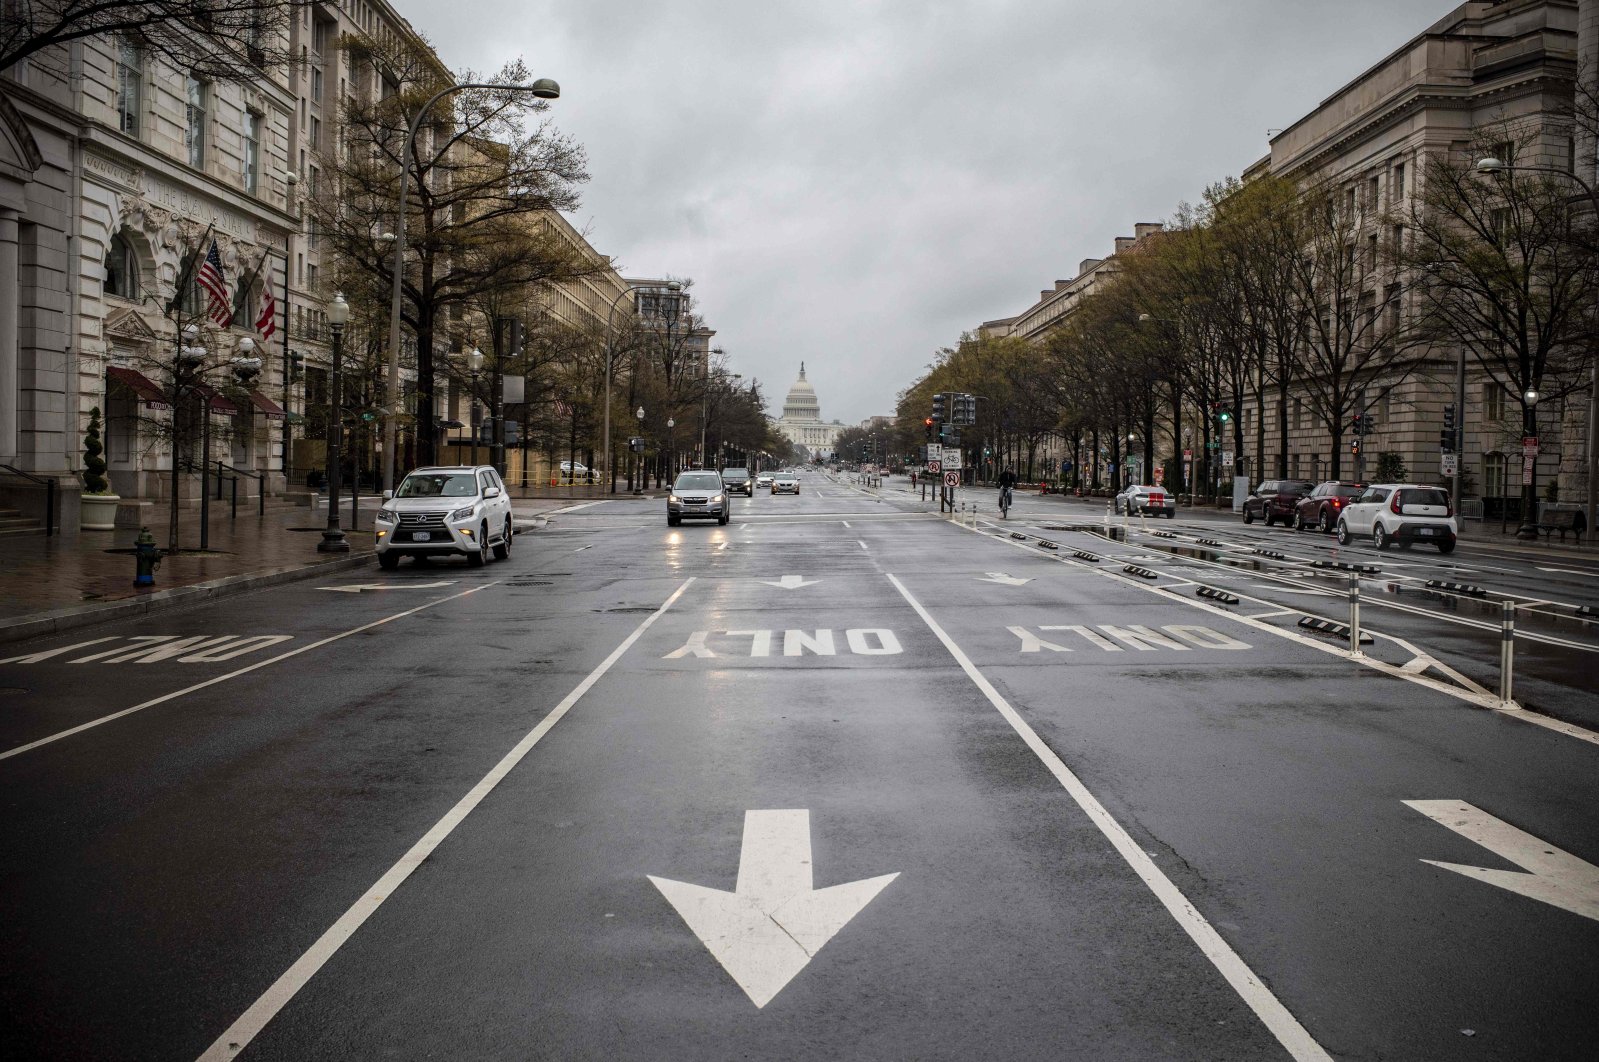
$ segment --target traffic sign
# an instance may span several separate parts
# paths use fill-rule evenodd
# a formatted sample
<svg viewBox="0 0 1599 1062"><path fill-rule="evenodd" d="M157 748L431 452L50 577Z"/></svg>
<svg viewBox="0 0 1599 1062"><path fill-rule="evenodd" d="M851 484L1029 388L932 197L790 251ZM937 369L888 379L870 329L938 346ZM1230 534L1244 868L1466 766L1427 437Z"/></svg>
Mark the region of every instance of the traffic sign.
<svg viewBox="0 0 1599 1062"><path fill-rule="evenodd" d="M930 473L936 474L941 471L941 460L935 459L927 461L927 468Z"/></svg>
<svg viewBox="0 0 1599 1062"><path fill-rule="evenodd" d="M1452 477L1457 474L1458 468L1458 454L1450 452L1441 454L1441 463L1440 474L1445 477Z"/></svg>
<svg viewBox="0 0 1599 1062"><path fill-rule="evenodd" d="M944 473L944 486L952 488L957 487L960 482L960 476L958 472L954 471L949 471Z"/></svg>
<svg viewBox="0 0 1599 1062"><path fill-rule="evenodd" d="M1524 456L1536 457L1539 453L1539 439L1535 436L1525 436L1522 440L1523 450Z"/></svg>
<svg viewBox="0 0 1599 1062"><path fill-rule="evenodd" d="M1222 451L1222 465L1229 466L1233 464L1233 451Z"/></svg>
<svg viewBox="0 0 1599 1062"><path fill-rule="evenodd" d="M946 472L952 470L959 470L962 466L961 453L958 449L946 448L943 454L942 461L942 467Z"/></svg>

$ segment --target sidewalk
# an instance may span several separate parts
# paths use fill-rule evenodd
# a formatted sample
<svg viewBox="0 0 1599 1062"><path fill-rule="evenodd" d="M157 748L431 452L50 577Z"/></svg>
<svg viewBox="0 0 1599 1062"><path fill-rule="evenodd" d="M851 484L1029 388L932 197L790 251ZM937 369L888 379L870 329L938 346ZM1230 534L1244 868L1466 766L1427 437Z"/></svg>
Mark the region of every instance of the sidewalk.
<svg viewBox="0 0 1599 1062"><path fill-rule="evenodd" d="M183 511L180 543L186 552L162 556L153 587L134 588L136 529L80 533L75 536L5 536L0 543L0 643L81 626L120 616L174 607L273 584L342 571L371 563L373 521L379 498L362 499L358 530L346 530L350 554L325 554L316 552L327 517L323 498L313 508L277 505L260 516L253 510L236 518L213 513L207 553L199 553L199 519L197 510ZM567 504L557 499L518 502L513 510L518 533L535 530L543 524L542 514ZM164 521L150 530L164 551L168 532Z"/></svg>

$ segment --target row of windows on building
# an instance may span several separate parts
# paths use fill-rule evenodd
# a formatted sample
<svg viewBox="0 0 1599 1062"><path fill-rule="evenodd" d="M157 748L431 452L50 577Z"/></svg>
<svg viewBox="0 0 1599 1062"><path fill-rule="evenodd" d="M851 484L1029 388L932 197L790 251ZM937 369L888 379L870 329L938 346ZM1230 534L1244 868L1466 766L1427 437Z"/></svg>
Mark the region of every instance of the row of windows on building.
<svg viewBox="0 0 1599 1062"><path fill-rule="evenodd" d="M140 140L143 134L144 71L145 57L142 47L134 40L124 37L119 43L116 61L116 108L119 131ZM187 164L202 171L206 167L210 135L208 120L211 101L211 85L190 75L185 78L185 120L183 139ZM246 108L242 118L241 185L247 191L255 195L259 190L261 163L261 135L263 115Z"/></svg>

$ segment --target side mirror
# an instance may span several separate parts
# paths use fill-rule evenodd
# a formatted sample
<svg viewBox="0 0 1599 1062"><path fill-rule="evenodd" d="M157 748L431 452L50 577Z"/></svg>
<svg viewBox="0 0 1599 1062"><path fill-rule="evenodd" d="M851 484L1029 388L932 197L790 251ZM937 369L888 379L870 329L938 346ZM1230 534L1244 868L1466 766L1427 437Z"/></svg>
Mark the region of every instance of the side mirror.
<svg viewBox="0 0 1599 1062"><path fill-rule="evenodd" d="M393 490L383 490L383 499L386 501L392 499L394 494Z"/></svg>
<svg viewBox="0 0 1599 1062"><path fill-rule="evenodd" d="M484 496L485 500L499 497L501 493L500 487L489 487L484 492Z"/></svg>

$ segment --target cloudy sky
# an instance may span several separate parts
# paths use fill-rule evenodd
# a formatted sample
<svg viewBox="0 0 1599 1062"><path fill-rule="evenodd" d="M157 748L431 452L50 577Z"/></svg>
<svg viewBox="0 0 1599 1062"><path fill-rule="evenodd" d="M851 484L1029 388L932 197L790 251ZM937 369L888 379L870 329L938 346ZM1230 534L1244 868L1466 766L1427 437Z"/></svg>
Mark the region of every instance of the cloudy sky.
<svg viewBox="0 0 1599 1062"><path fill-rule="evenodd" d="M1290 125L1343 85L1454 7L1445 0L906 0L394 0L454 69L492 70L518 55L564 89L551 114L589 153L592 179L572 220L629 275L692 277L699 306L740 373L760 380L775 410L804 360L826 417L850 423L894 409L895 395L923 372L936 351L986 319L1011 316L1139 221L1161 221L1212 181L1238 172L1267 152L1267 130Z"/></svg>

